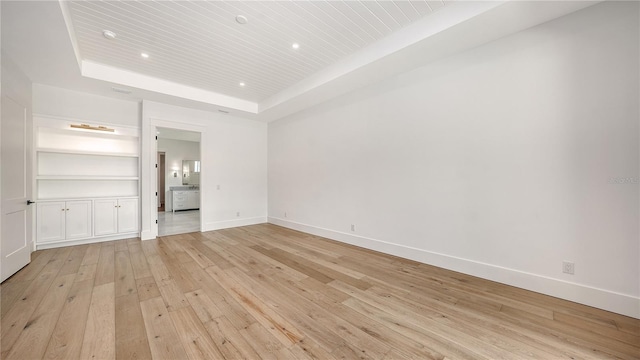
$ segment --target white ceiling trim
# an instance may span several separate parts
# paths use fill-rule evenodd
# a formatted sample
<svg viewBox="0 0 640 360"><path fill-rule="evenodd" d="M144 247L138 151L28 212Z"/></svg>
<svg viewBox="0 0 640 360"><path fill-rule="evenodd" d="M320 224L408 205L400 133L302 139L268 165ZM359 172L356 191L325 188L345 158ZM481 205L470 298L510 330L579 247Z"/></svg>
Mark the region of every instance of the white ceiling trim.
<svg viewBox="0 0 640 360"><path fill-rule="evenodd" d="M68 32L76 60L80 70L82 66L81 63L81 57L77 39L73 25L71 19L71 15L67 4L64 0L59 0L59 2L64 21L66 25L67 31Z"/></svg>
<svg viewBox="0 0 640 360"><path fill-rule="evenodd" d="M125 70L89 61L82 59L81 72L82 76L151 91L182 98L225 107L254 114L258 114L258 104L253 102L197 88Z"/></svg>

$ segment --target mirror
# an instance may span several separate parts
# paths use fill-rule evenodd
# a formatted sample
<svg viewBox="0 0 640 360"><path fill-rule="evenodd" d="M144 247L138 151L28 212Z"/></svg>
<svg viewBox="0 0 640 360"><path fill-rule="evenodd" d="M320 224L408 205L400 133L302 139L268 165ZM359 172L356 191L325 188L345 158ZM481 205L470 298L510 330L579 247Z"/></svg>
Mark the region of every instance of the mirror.
<svg viewBox="0 0 640 360"><path fill-rule="evenodd" d="M182 185L199 185L200 165L200 160L183 160L182 163L183 172Z"/></svg>

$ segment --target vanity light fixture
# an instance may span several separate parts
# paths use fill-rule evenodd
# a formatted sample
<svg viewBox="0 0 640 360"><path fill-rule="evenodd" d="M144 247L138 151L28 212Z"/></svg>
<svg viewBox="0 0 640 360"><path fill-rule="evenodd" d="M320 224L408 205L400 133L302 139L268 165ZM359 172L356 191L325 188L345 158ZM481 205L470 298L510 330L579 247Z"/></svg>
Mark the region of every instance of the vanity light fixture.
<svg viewBox="0 0 640 360"><path fill-rule="evenodd" d="M131 94L132 91L127 89L119 88L115 87L111 87L111 90L118 93L127 94Z"/></svg>
<svg viewBox="0 0 640 360"><path fill-rule="evenodd" d="M173 173L173 177L177 177L177 171L174 171Z"/></svg>
<svg viewBox="0 0 640 360"><path fill-rule="evenodd" d="M88 130L104 131L109 132L114 132L114 129L105 127L106 126L92 126L85 124L75 125L77 124L71 124L70 127L73 128Z"/></svg>

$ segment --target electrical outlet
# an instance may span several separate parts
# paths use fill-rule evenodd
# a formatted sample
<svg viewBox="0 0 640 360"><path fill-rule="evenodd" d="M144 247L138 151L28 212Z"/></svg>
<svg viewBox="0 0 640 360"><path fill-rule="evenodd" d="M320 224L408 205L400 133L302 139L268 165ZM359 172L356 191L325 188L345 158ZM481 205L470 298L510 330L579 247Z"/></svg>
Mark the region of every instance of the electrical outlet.
<svg viewBox="0 0 640 360"><path fill-rule="evenodd" d="M217 187L217 190L220 190L220 185L217 185L216 189Z"/></svg>
<svg viewBox="0 0 640 360"><path fill-rule="evenodd" d="M237 217L240 217L240 213L239 210L236 214Z"/></svg>
<svg viewBox="0 0 640 360"><path fill-rule="evenodd" d="M355 229L355 224L351 224L351 231L353 232L357 231Z"/></svg>
<svg viewBox="0 0 640 360"><path fill-rule="evenodd" d="M563 261L563 273L565 273L573 275L575 271L575 265L573 262Z"/></svg>
<svg viewBox="0 0 640 360"><path fill-rule="evenodd" d="M287 218L287 212L284 212L284 217Z"/></svg>

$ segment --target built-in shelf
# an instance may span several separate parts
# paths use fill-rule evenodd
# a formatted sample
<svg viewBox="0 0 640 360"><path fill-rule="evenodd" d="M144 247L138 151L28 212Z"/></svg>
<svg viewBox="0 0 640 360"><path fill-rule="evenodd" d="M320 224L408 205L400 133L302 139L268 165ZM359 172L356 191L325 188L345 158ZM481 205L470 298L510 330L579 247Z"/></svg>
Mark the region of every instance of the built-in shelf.
<svg viewBox="0 0 640 360"><path fill-rule="evenodd" d="M89 151L68 149L46 148L37 148L36 151L42 153L72 154L84 155L103 156L126 157L139 157L139 153L129 153L115 152L93 151Z"/></svg>
<svg viewBox="0 0 640 360"><path fill-rule="evenodd" d="M110 180L114 181L133 180L138 180L140 177L118 176L104 176L82 175L40 175L36 176L36 180Z"/></svg>
<svg viewBox="0 0 640 360"><path fill-rule="evenodd" d="M38 204L36 247L41 248L69 245L135 236L139 229L139 221L140 155L139 129L109 124L34 114L34 138L35 144L34 169L36 188L36 197ZM114 129L114 133L70 128L70 124L89 124L93 126L105 126ZM74 226L80 226L77 230Z"/></svg>

